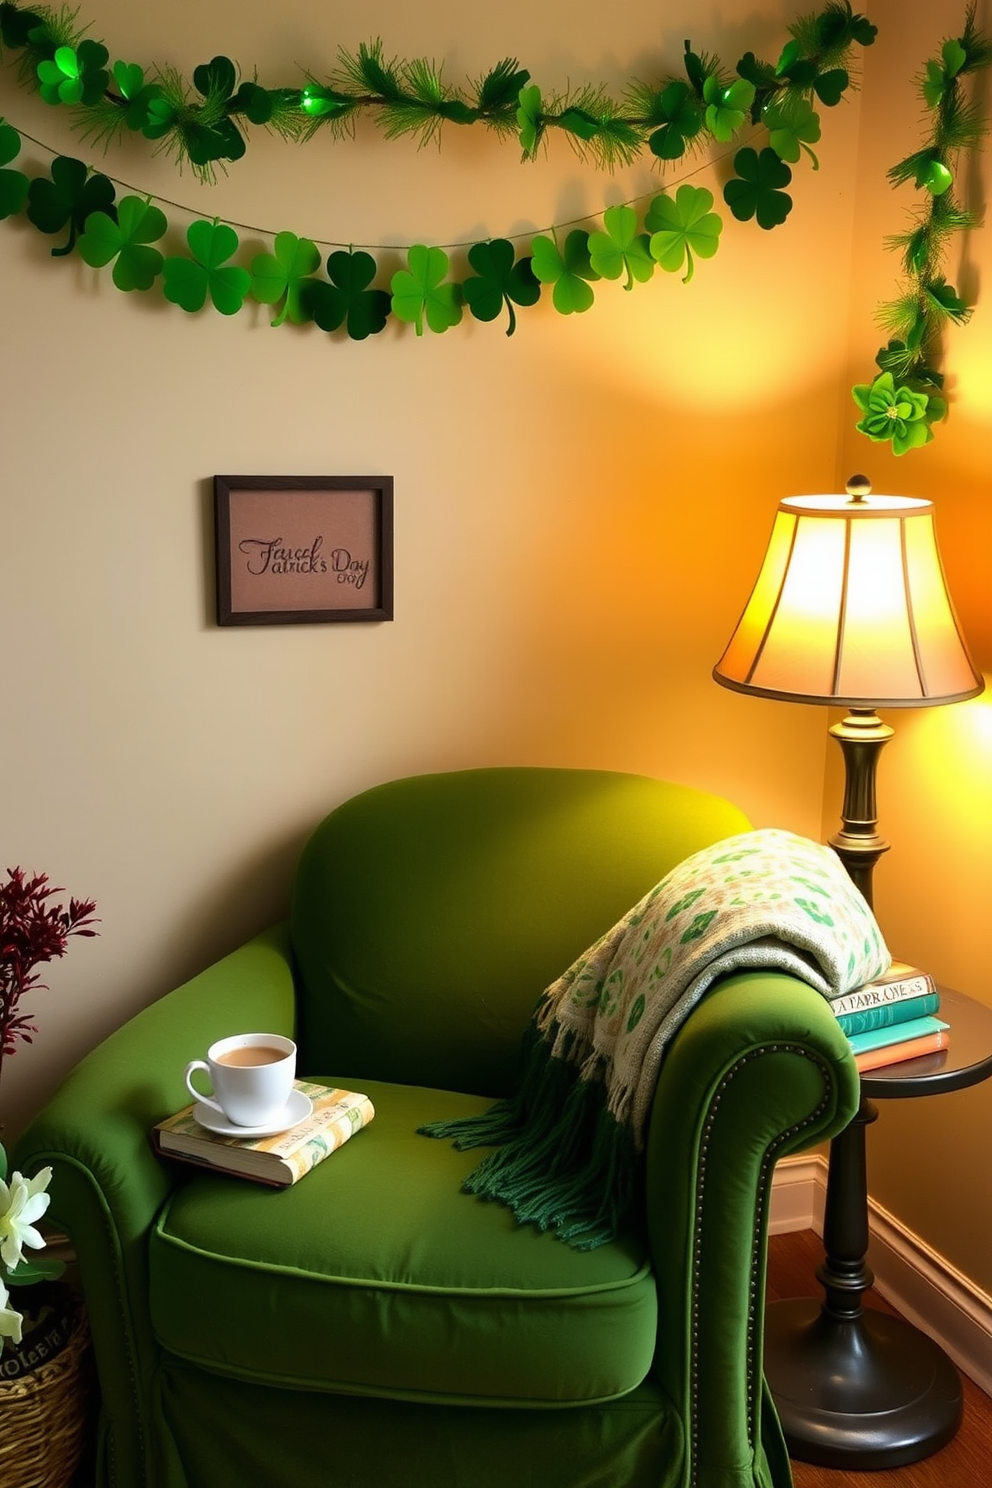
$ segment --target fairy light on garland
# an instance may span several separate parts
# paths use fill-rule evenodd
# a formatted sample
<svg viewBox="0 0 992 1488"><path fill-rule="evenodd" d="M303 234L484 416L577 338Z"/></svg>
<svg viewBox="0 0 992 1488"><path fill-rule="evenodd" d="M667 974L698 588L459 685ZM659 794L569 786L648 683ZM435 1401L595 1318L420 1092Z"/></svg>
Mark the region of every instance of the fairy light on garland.
<svg viewBox="0 0 992 1488"><path fill-rule="evenodd" d="M304 142L324 127L346 135L363 113L377 119L387 138L436 139L443 124L477 124L516 140L525 161L533 158L557 128L579 154L606 168L629 163L645 148L664 165L681 161L707 141L730 146L745 128L767 131L767 145L736 148L722 198L734 217L769 231L784 222L792 209L790 166L807 156L816 170L820 120L815 104L833 108L850 86L849 53L873 43L877 29L846 0L829 0L822 11L796 20L776 64L745 54L733 70L684 43L683 76L627 85L622 105L596 84L547 97L515 59L503 59L467 91L447 87L433 63L386 59L379 41L339 54L337 72L323 83L309 73L303 86L270 88L242 79L232 60L222 55L193 70L192 89L175 69L109 61L110 51L75 27L75 13L0 3L0 52L20 53L20 81L54 107L68 107L84 138L108 142L127 133L143 136L210 183L217 163L231 163L246 154L249 123ZM335 244L324 265L317 241L288 232L271 233L273 252L254 255L249 268L233 261L241 245L235 224L199 218L186 229L187 255L157 248L170 229L162 205L180 206L131 189L118 201L115 180L70 156L54 156L49 179L9 169L21 151L19 132L0 119L0 219L22 212L44 234L67 234L52 256L78 255L93 268L109 267L118 290L146 292L159 282L165 298L192 315L208 304L223 314L236 314L248 298L276 308L272 325L310 323L359 341L382 331L391 318L440 334L460 323L465 310L482 322L507 316L506 335L516 331L516 311L548 296L559 314L584 313L594 304L597 281L623 280L626 291L651 279L657 267L691 281L696 262L716 254L723 225L710 192L683 179L676 189L606 209L593 232L569 223L532 236L518 256L522 235L466 244L468 275L454 280L446 249L413 243L385 289L376 285L381 267L371 252ZM947 41L920 84L936 120L931 141L890 172L894 185L911 178L928 193L929 209L901 239L908 287L881 315L893 339L878 353L879 377L854 389L862 432L902 453L932 439L932 423L946 412L937 365L941 325L971 313L939 270L948 235L975 222L952 198L954 156L978 143L985 125L962 98L959 80L991 63L992 49L975 27L973 0L960 38Z"/></svg>

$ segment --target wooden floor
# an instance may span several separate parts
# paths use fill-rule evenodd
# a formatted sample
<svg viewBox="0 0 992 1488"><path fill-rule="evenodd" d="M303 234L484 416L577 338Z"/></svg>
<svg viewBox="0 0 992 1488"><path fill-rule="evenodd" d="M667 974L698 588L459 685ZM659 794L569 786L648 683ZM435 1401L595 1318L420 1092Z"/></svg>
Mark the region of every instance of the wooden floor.
<svg viewBox="0 0 992 1488"><path fill-rule="evenodd" d="M795 1488L984 1488L992 1482L992 1400L964 1376L964 1416L962 1425L954 1440L939 1452L921 1462L893 1470L842 1472L794 1461ZM823 1255L819 1240L812 1230L772 1237L769 1250L768 1281L768 1300L820 1294L813 1271ZM893 1311L881 1297L870 1291L865 1304Z"/></svg>

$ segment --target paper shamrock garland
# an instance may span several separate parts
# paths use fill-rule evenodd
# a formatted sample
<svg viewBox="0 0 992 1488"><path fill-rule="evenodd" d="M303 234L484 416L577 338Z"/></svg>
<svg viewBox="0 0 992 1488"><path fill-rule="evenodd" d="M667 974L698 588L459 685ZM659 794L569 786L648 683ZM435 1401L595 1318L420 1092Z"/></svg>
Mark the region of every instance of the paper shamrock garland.
<svg viewBox="0 0 992 1488"><path fill-rule="evenodd" d="M731 143L742 129L767 130L767 142L737 148L722 196L734 217L769 231L785 222L792 208L790 167L808 157L816 170L821 124L817 106L835 107L850 86L849 55L874 41L877 29L846 0L829 0L820 13L797 19L775 64L747 52L731 70L685 43L681 77L629 82L619 103L597 84L549 96L514 59L503 59L467 91L450 88L427 60L389 60L379 40L339 54L337 71L323 82L307 71L303 85L271 87L240 78L236 64L221 54L194 70L190 86L175 69L111 60L107 47L82 35L73 12L0 3L0 52L19 53L21 81L54 107L69 107L85 138L106 141L130 132L162 146L209 182L217 162L234 162L247 152L251 124L303 141L322 128L347 134L362 113L377 119L388 138L410 133L427 142L446 125L479 125L514 138L528 161L557 129L579 154L605 167L630 162L645 148L661 162L680 161L703 142ZM186 231L188 254L157 247L170 231L161 203L134 193L117 202L115 181L71 156L55 156L49 176L32 180L15 168L21 136L0 119L0 219L24 211L40 232L67 235L51 252L58 258L76 252L95 269L112 265L111 280L122 292L148 292L160 280L165 298L191 314L210 304L222 314L235 315L249 298L274 308L273 326L311 324L358 341L382 332L390 317L438 335L461 323L465 309L480 322L507 316L506 335L516 331L517 313L545 296L561 314L585 313L595 302L597 281L622 280L626 290L652 279L656 267L692 280L697 260L715 255L723 226L709 191L684 182L648 201L642 222L635 202L607 208L600 228L537 233L522 253L505 237L469 246L465 278L449 278L451 263L444 247L412 244L386 290L376 285L381 267L369 252L333 251L322 279L319 245L288 231L273 233L272 253L256 254L250 268L233 261L241 246L234 226L218 221L194 220ZM969 308L939 271L947 237L976 220L953 200L954 156L978 143L986 126L962 97L960 80L992 63L992 46L975 28L973 0L960 38L949 39L927 67L920 90L936 121L928 143L889 172L894 185L910 180L927 193L928 209L900 239L908 285L881 317L893 339L878 353L879 377L853 390L862 414L858 429L901 453L932 438L932 423L945 412L936 365L941 324L968 319Z"/></svg>
<svg viewBox="0 0 992 1488"><path fill-rule="evenodd" d="M448 88L432 63L386 59L379 40L339 54L337 71L323 82L309 71L300 87L240 81L238 67L223 54L194 69L191 86L174 69L114 60L105 44L85 38L74 13L0 3L0 49L19 54L21 81L54 107L68 106L85 138L105 141L126 134L145 136L210 181L215 162L234 162L247 152L250 125L269 127L290 138L308 139L320 128L349 131L360 113L376 117L388 137L410 133L429 140L446 124L477 124L514 137L528 160L557 128L579 152L606 166L632 160L645 147L661 161L678 161L705 141L728 144L743 127L758 128L770 108L782 149L791 155L796 138L820 138L815 102L834 107L849 86L848 58L855 47L872 45L877 29L846 0L829 0L821 13L798 20L776 64L760 62L749 51L734 70L684 44L683 77L628 84L621 104L599 84L549 96L513 58L496 63L469 91ZM506 309L508 336L516 329L516 308L537 304L545 285L559 313L585 312L595 301L595 281L622 279L627 290L652 278L656 267L692 278L695 261L715 254L722 225L709 191L683 185L672 203L663 192L649 205L643 227L633 202L606 210L601 231L536 234L527 254L504 238L472 245L465 281L450 280L445 249L416 243L407 249L407 265L390 276L390 293L372 285L380 269L371 255L331 253L327 281L315 277L321 263L317 245L288 231L274 234L273 252L256 256L249 271L231 262L239 245L233 226L195 221L186 232L190 255L166 254L154 246L168 231L159 204L130 195L115 209L113 182L72 157L57 156L48 178L29 183L18 171L0 174L0 215L13 215L27 202L29 219L44 232L69 231L57 253L70 254L82 233L81 257L95 268L112 264L113 283L124 292L149 290L161 274L165 297L191 314L207 304L233 315L248 298L277 307L273 325L312 323L359 340L383 330L389 316L439 335L460 322L465 307L476 320L494 320ZM750 146L733 155L735 176L723 193L734 215L768 229L783 221L793 203L784 190L792 171L769 143L756 176ZM11 129L0 141L0 165L15 159L17 135Z"/></svg>

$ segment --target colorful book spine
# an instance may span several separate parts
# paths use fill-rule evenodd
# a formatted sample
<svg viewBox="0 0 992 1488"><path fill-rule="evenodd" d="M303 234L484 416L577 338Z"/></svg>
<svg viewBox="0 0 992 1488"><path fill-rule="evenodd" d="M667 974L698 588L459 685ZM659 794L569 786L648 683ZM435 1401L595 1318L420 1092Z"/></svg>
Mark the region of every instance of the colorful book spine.
<svg viewBox="0 0 992 1488"><path fill-rule="evenodd" d="M881 1006L895 1005L901 1002L937 993L937 987L932 977L903 963L894 963L888 974L851 992L831 1000L832 1010L839 1017Z"/></svg>
<svg viewBox="0 0 992 1488"><path fill-rule="evenodd" d="M924 1037L947 1030L949 1025L941 1020L930 1015L887 1027L872 1030L851 1036L848 1040L855 1055L867 1053L899 1043Z"/></svg>
<svg viewBox="0 0 992 1488"><path fill-rule="evenodd" d="M947 1025L931 1034L871 1050L855 1056L855 1062L859 1073L864 1073L887 1066L917 1058L947 1048L949 1041Z"/></svg>
<svg viewBox="0 0 992 1488"><path fill-rule="evenodd" d="M849 1037L876 1029L903 1024L916 1018L936 1014L940 1005L939 993L933 992L924 995L878 1004L837 1016L837 1020L844 1033Z"/></svg>

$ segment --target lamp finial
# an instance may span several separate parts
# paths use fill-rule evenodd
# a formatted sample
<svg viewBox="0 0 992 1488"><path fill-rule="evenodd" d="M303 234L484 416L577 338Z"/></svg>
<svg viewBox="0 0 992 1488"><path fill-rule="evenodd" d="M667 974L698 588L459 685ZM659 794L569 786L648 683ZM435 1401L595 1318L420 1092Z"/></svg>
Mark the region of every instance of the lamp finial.
<svg viewBox="0 0 992 1488"><path fill-rule="evenodd" d="M871 482L867 476L856 473L849 478L846 484L846 491L855 503L862 502L871 493L872 487Z"/></svg>

